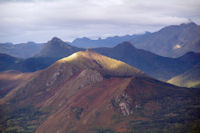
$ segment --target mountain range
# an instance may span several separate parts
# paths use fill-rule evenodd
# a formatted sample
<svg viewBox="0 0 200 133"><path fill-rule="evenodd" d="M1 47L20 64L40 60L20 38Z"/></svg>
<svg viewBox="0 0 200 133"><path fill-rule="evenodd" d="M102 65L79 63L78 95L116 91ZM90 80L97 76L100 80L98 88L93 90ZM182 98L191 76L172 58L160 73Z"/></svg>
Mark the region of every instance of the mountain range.
<svg viewBox="0 0 200 133"><path fill-rule="evenodd" d="M143 71L149 75L157 79L163 80L167 80L186 71L191 68L198 63L199 63L200 58L200 54L191 52L179 58L173 58L163 57L152 53L145 50L135 48L133 45L128 42L124 42L112 48L100 48L92 49L95 51L102 54L112 58L120 60L126 63Z"/></svg>
<svg viewBox="0 0 200 133"><path fill-rule="evenodd" d="M179 25L173 25L165 27L160 30L159 31L150 33L151 32L147 32L144 34L128 35L122 36L118 36L110 37L103 39L100 38L96 40L93 40L86 37L81 38L77 38L71 42L67 42L69 48L76 49L86 48L109 47L115 47L116 45L125 41L128 41L132 43L136 48L143 49L149 51L158 55L169 57L179 57L187 53L192 51L195 52L200 52L200 26L192 22L191 23L187 23ZM41 51L42 47L43 47L44 43L40 43L40 44L32 42L28 42L28 43L17 44L7 43L1 43L0 46L0 53L8 54L9 55L20 58L28 58L32 57L36 55L41 55L49 51Z"/></svg>
<svg viewBox="0 0 200 133"><path fill-rule="evenodd" d="M143 71L149 75L157 79L164 80L168 80L173 77L183 73L191 68L198 63L200 58L200 54L196 53L190 52L181 57L176 59L159 56L147 51L143 50L137 49L128 42L125 42L120 44L113 48L100 48L92 49L92 50L112 58L120 60L125 62L130 65L135 67ZM0 62L0 71L11 70L15 70L23 72L31 72L43 69L47 67L59 59L66 56L78 51L78 49L78 48L73 47L72 49L67 49L70 47L64 47L66 48L60 47L60 46L57 42L53 44L54 48L51 47L52 41L51 44L48 44L50 47L44 47L43 51L46 51L45 48L48 48L48 52L45 53L40 56L39 54L36 56L31 58L25 59L21 59L9 56L10 55L0 54L1 61ZM53 54L51 53L53 52L55 53L55 45L57 48L56 52L60 54ZM61 52L60 51L60 50L65 51L67 52ZM64 45L68 46L68 43ZM80 49L79 50L83 50L84 49ZM61 39L60 42L62 42Z"/></svg>
<svg viewBox="0 0 200 133"><path fill-rule="evenodd" d="M122 62L99 54L89 50L82 52L78 52L71 55L56 62L46 69L29 74L23 82L19 83L2 98L0 100L0 131L9 132L13 132L60 133L72 132L81 133L122 133L126 132L135 133L145 133L149 131L170 133L193 132L198 131L199 115L199 101L197 100L200 95L199 89L180 88L154 79L148 76L142 72Z"/></svg>
<svg viewBox="0 0 200 133"><path fill-rule="evenodd" d="M45 43L40 43L30 42L17 44L7 43L0 43L0 53L6 54L14 57L21 58L30 58L36 56L45 56L45 53L48 52L47 48L45 48L46 50L41 51L43 47L48 47L49 43L53 43L52 42L53 39L55 41L54 43L55 45L56 40L58 45L60 39L56 37L53 37L49 42ZM100 47L112 47L120 43L121 42L126 41L132 39L137 36L140 36L138 35L127 35L123 36L118 36L110 37L103 39L99 38L98 40L92 40L86 37L81 38L77 38L71 42L66 42L62 41L62 42L60 45L60 47L65 47L64 49L68 48L69 51L70 51L71 47L73 52L74 49L77 53L77 50L82 49L81 47L85 48ZM62 54L64 54L64 52L68 52L68 51L62 51ZM65 43L67 44L67 46L63 45L61 45ZM52 49L54 48L53 44L52 46L51 45ZM69 54L65 55L68 56ZM148 32L145 33L148 34ZM54 54L53 52L52 55ZM60 49L59 51L61 51ZM58 52L57 54L59 54Z"/></svg>
<svg viewBox="0 0 200 133"><path fill-rule="evenodd" d="M87 48L105 47L113 47L122 42L130 40L138 36L143 35L143 34L139 34L137 35L130 35L120 36L108 37L104 39L98 38L100 39L94 40L90 39L86 37L81 38L77 38L71 42L71 45L78 47ZM147 32L144 34L149 34L151 32Z"/></svg>
<svg viewBox="0 0 200 133"><path fill-rule="evenodd" d="M36 54L42 49L43 45L42 43L29 42L27 43L14 44L10 43L0 43L0 53L2 53L10 55L14 57L21 58L29 58L35 55Z"/></svg>
<svg viewBox="0 0 200 133"><path fill-rule="evenodd" d="M200 52L200 42L199 44L200 36L200 26L192 22L190 23L178 25L174 25L165 27L160 30L159 31L148 34L142 35L132 39L132 40L129 41L137 48L144 49L152 52L162 56L171 57L178 57L183 55L186 53L191 51L196 52Z"/></svg>
<svg viewBox="0 0 200 133"><path fill-rule="evenodd" d="M185 72L190 69L198 63L200 59L200 54L198 53L190 52L178 58L173 58L163 57L152 53L145 50L135 48L131 43L127 42L123 42L112 48L94 48L89 50L91 50L104 55L115 59L120 60L126 63L143 71L149 75L157 79L166 81L173 77L181 74ZM44 45L40 52L36 56L26 59L20 59L8 56L6 58L12 58L12 62L5 58L6 54L0 55L0 59L2 55L3 56L0 62L1 64L0 71L9 70L14 69L12 70L17 70L23 72L32 72L38 70L43 69L47 67L59 59L63 58L72 54L78 51L82 51L85 49L76 47L70 45L58 38L54 37Z"/></svg>
<svg viewBox="0 0 200 133"><path fill-rule="evenodd" d="M179 58L173 59L175 58L169 58L160 56L152 53L145 50L135 48L130 42L123 42L112 48L93 48L89 50L91 50L112 58L123 61L124 62L143 71L149 75L157 79L164 80L168 80L173 77L183 73L184 72L190 69L199 62L200 58L200 54L198 53L190 52ZM69 55L78 51L82 51L85 49L82 49L72 46L57 38L53 38L52 40L45 44L45 45L41 51L36 57L46 57L51 58L53 57L58 59L63 58Z"/></svg>

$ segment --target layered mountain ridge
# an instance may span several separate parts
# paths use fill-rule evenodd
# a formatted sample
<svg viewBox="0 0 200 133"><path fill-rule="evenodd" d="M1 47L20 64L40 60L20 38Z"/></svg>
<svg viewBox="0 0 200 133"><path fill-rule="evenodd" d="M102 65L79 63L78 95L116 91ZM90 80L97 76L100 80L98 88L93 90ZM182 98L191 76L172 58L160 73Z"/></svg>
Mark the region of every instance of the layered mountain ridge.
<svg viewBox="0 0 200 133"><path fill-rule="evenodd" d="M167 80L186 71L190 69L199 62L200 58L200 54L191 52L181 57L177 58L173 58L163 57L144 50L135 48L130 42L124 42L112 48L100 48L92 49L95 51L106 56L119 60L123 61L128 64L141 70L153 77L160 80Z"/></svg>
<svg viewBox="0 0 200 133"><path fill-rule="evenodd" d="M131 43L127 42L123 42L112 48L94 48L90 50L92 50L99 53L104 55L115 59L120 60L134 67L143 71L149 75L157 79L166 81L173 77L181 74L190 69L199 62L200 57L199 53L190 52L178 58L172 59L174 58L169 58L160 56L144 50L135 48ZM20 60L18 63L14 62L10 64L13 67L5 67L1 69L0 70L7 70L11 69L20 71L25 72L30 72L46 68L47 67L56 61L62 58L79 51L83 51L85 49L81 49L69 45L63 41L57 38L53 38L47 43L46 43L40 54L34 57L24 60ZM4 60L2 60L5 65L9 63ZM17 57L16 60L18 60Z"/></svg>

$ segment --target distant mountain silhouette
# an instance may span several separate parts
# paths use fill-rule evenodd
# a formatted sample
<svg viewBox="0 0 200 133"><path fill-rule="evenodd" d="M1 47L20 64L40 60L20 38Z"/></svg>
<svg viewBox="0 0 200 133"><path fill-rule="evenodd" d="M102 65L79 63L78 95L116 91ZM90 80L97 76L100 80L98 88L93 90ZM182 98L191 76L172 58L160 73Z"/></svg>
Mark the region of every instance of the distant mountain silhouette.
<svg viewBox="0 0 200 133"><path fill-rule="evenodd" d="M162 80L167 80L186 71L191 68L199 62L200 58L200 54L195 53L191 52L177 59L165 57L160 56L144 50L135 48L131 43L127 42L124 42L112 48L99 48L91 49L99 53L112 58L120 60L126 63L143 71L149 75L155 78Z"/></svg>
<svg viewBox="0 0 200 133"><path fill-rule="evenodd" d="M73 41L72 41L71 45L84 48L89 48L104 47L113 47L122 42L130 40L138 36L142 35L143 34L140 34L136 35L130 35L120 36L108 37L104 39L98 38L100 39L94 40L90 39L86 37L80 38L78 38ZM147 34L149 34L149 32L144 33Z"/></svg>
<svg viewBox="0 0 200 133"><path fill-rule="evenodd" d="M196 52L200 52L200 42L199 44L200 36L200 26L192 22L185 24L168 26L163 28L157 32L152 33L143 35L137 37L132 39L130 42L137 48L144 49L152 52L162 56L173 57L177 57L181 56L186 53L192 51Z"/></svg>
<svg viewBox="0 0 200 133"><path fill-rule="evenodd" d="M192 22L185 24L177 25L173 25L165 27L158 31L153 33L147 32L145 34L131 35L120 36L108 37L104 39L98 38L100 39L94 40L90 39L86 37L80 38L76 38L74 41L65 43L64 41L60 42L60 45L62 45L63 50L57 50L62 53L57 53L47 50L51 47L56 49L55 45L48 45L54 42L50 41L44 45L46 50L39 52L42 48L44 44L39 44L32 42L25 43L14 45L11 43L0 43L0 53L4 53L16 57L23 58L27 58L31 57L35 55L42 56L47 56L46 53L58 54L58 56L63 57L62 54L67 51L63 49L68 49L69 54L65 55L67 56L73 53L72 51L77 52L78 47L85 48L109 47L113 47L120 43L125 41L129 41L137 48L146 50L162 56L173 57L179 57L190 51L196 52L200 52L200 26ZM57 42L55 41L54 43L58 43L60 39L57 38ZM56 40L56 36L54 39Z"/></svg>
<svg viewBox="0 0 200 133"><path fill-rule="evenodd" d="M28 43L15 44L9 43L0 43L0 53L2 53L13 56L13 57L24 58L29 58L33 56L39 52L42 48L43 44L41 43L28 42Z"/></svg>
<svg viewBox="0 0 200 133"><path fill-rule="evenodd" d="M40 52L35 56L38 57L50 57L57 58L59 59L70 55L74 53L75 52L83 50L82 48L78 48L70 45L60 39L56 37L52 38L51 40L44 44L44 46Z"/></svg>

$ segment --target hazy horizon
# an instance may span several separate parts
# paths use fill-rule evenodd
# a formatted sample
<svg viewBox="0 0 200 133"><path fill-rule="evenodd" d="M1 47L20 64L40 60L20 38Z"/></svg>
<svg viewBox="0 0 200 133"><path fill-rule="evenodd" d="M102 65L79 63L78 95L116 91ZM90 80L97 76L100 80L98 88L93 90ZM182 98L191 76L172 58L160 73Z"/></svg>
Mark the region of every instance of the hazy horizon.
<svg viewBox="0 0 200 133"><path fill-rule="evenodd" d="M191 20L199 25L200 23L199 9L200 5L200 1L196 0L187 1L185 0L170 0L166 2L155 0L145 1L133 0L104 0L100 1L96 0L67 0L69 1L60 0L0 0L0 19L1 17L0 26L1 31L0 34L0 42L3 43L7 42L18 43L22 43L30 41L39 42L46 42L55 36L60 38L65 41L71 41L76 38L83 37L87 37L92 39L101 38L118 35L118 36L138 34L143 33L147 31L152 32L156 31L168 25L178 25L178 24L190 22Z"/></svg>

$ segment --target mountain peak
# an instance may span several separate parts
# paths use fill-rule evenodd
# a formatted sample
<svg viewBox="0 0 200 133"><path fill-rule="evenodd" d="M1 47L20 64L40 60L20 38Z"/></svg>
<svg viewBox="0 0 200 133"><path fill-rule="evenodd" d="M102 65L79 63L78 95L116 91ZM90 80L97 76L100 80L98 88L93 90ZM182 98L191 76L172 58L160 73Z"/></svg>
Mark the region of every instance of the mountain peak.
<svg viewBox="0 0 200 133"><path fill-rule="evenodd" d="M124 42L123 42L114 47L115 48L132 48L130 49L135 48L130 42L126 41Z"/></svg>
<svg viewBox="0 0 200 133"><path fill-rule="evenodd" d="M121 76L132 76L140 74L138 75L142 75L144 74L137 69L132 67L125 63L121 61L110 58L97 53L92 51L93 50L86 50L88 51L83 51L77 52L73 54L58 61L56 62L59 63L67 63L72 64L77 67L81 69L89 69L87 68L94 70L94 69L98 71L104 75Z"/></svg>
<svg viewBox="0 0 200 133"><path fill-rule="evenodd" d="M68 44L60 39L56 37L53 37L52 39L45 44L43 48L36 56L43 57L49 57L62 58L70 55L75 52L82 50L81 48L74 47Z"/></svg>
<svg viewBox="0 0 200 133"><path fill-rule="evenodd" d="M54 37L49 41L52 42L56 42L54 43L63 42L60 38L56 37Z"/></svg>
<svg viewBox="0 0 200 133"><path fill-rule="evenodd" d="M198 26L195 22L191 21L191 22L180 24L180 26Z"/></svg>
<svg viewBox="0 0 200 133"><path fill-rule="evenodd" d="M51 50L60 49L66 48L64 47L71 46L67 44L67 43L56 37L54 37L44 45L46 46L44 47L54 47L49 49Z"/></svg>

